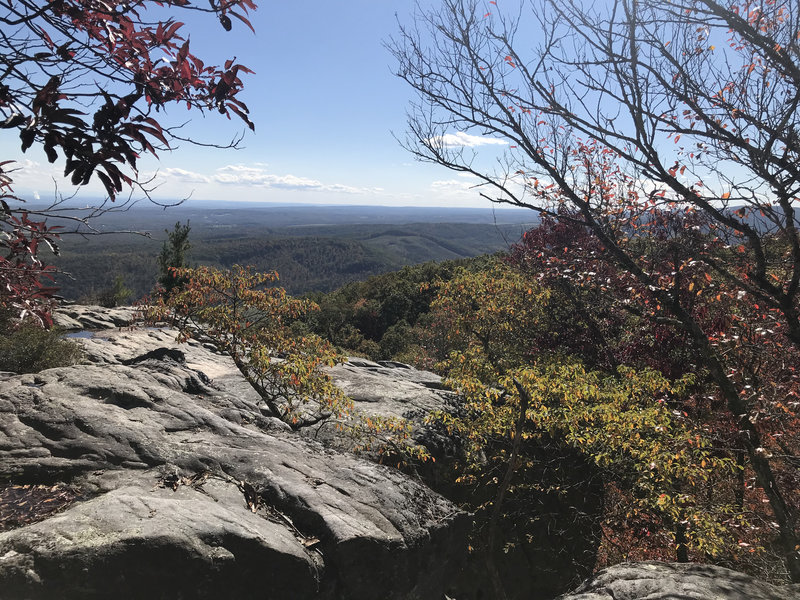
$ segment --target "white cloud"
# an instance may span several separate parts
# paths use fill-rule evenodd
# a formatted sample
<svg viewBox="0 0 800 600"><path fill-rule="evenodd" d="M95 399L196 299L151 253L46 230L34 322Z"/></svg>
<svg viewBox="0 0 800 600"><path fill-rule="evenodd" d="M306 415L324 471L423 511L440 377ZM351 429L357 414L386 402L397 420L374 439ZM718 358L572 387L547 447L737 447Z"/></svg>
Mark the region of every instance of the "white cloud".
<svg viewBox="0 0 800 600"><path fill-rule="evenodd" d="M356 186L334 181L330 182L295 174L277 174L270 171L267 163L255 162L244 164L231 164L199 171L178 167L167 167L154 164L152 169L141 169L138 179L154 192L154 197L166 197L190 195L202 197L221 197L234 187L237 191L234 195L240 194L242 199L262 199L262 191L289 192L312 192L368 198L372 200L387 195L385 188ZM9 165L14 189L23 197L38 199L53 194L62 193L67 196L78 189L63 177L63 164L54 165L26 158ZM83 188L83 192L98 196L104 195L104 191L97 177L92 177L91 183ZM52 182L51 192L46 189L48 182Z"/></svg>
<svg viewBox="0 0 800 600"><path fill-rule="evenodd" d="M28 200L39 200L50 197L54 198L58 194L70 195L77 188L69 183L68 179L63 178L63 166L57 163L53 165L26 158L5 166L4 170L12 177L12 187L19 197ZM95 182L95 177L87 188L93 192L100 189Z"/></svg>
<svg viewBox="0 0 800 600"><path fill-rule="evenodd" d="M447 189L451 189L455 188L460 189L468 189L472 185L466 182L452 179L450 180L436 180L431 183L431 188L435 190Z"/></svg>
<svg viewBox="0 0 800 600"><path fill-rule="evenodd" d="M453 179L449 180L439 180L431 182L431 190L438 195L446 195L450 196L455 195L461 196L469 193L474 195L474 184L463 180L458 180Z"/></svg>
<svg viewBox="0 0 800 600"><path fill-rule="evenodd" d="M447 134L427 139L428 143L435 146L452 147L475 147L485 145L507 145L507 141L488 137L471 135L464 132L458 132L454 134Z"/></svg>
<svg viewBox="0 0 800 600"><path fill-rule="evenodd" d="M166 168L159 171L159 175L174 180L187 183L209 183L210 179L206 176L198 173L178 168Z"/></svg>
<svg viewBox="0 0 800 600"><path fill-rule="evenodd" d="M165 178L167 182L183 182L213 184L299 191L327 192L349 194L369 194L380 193L380 188L366 188L350 186L338 183L326 183L315 179L289 174L280 175L268 172L264 163L255 163L250 165L237 164L224 166L207 175L177 168L162 169L159 173L159 178Z"/></svg>

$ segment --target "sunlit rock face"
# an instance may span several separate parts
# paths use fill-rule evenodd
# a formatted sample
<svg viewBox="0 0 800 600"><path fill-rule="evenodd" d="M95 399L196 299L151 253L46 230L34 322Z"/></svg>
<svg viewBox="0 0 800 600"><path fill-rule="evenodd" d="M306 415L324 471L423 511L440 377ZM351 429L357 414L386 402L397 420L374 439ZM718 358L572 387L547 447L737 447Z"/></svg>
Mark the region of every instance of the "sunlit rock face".
<svg viewBox="0 0 800 600"><path fill-rule="evenodd" d="M60 322L99 331L79 341L86 347L86 364L48 370L34 375L8 376L0 384L0 492L14 491L16 521L0 520L0 596L4 598L222 598L439 599L447 590L467 547L468 517L447 500L401 472L328 447L292 432L282 423L261 413L258 397L243 381L230 360L197 343L176 345L174 330L128 329L125 314L73 307ZM36 489L37 502L25 513L25 492ZM50 490L60 510L45 510Z"/></svg>
<svg viewBox="0 0 800 600"><path fill-rule="evenodd" d="M773 586L732 570L709 565L647 562L643 563L624 563L602 570L571 593L561 596L558 600L757 600L800 600L800 590L799 586Z"/></svg>
<svg viewBox="0 0 800 600"><path fill-rule="evenodd" d="M3 375L0 384L0 596L5 600L139 598L397 599L466 600L495 597L480 554L466 554L471 518L431 487L458 503L469 499L446 472L458 454L457 444L423 422L428 411L447 407L455 401L436 375L402 365L354 359L329 371L338 385L353 398L357 412L412 418L415 442L425 444L438 459L420 467L421 480L333 448L347 446L328 435L334 428L293 434L285 424L262 413L260 398L245 382L229 358L195 341L178 345L174 329L131 328L132 309L69 306L57 319L66 328L92 331L78 338L86 351L85 364L28 375ZM537 512L530 525L510 530L535 541L506 553L500 567L509 598L552 598L589 572L593 563L592 516L600 505L602 486L582 459L552 445L543 445L535 462L543 468L523 475L548 487L564 476L583 482L569 499L544 495L519 500ZM735 572L710 566L643 563L616 566L602 571L560 600L702 600L800 600L796 587L773 587Z"/></svg>

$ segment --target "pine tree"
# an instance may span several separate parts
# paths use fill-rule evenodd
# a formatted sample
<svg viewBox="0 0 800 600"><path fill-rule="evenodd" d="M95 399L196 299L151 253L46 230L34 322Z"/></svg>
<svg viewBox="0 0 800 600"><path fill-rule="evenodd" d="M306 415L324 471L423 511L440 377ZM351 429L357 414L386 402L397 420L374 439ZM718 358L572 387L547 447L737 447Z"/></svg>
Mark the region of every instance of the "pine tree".
<svg viewBox="0 0 800 600"><path fill-rule="evenodd" d="M188 222L184 225L177 221L172 231L165 230L169 238L164 242L158 258L159 270L158 284L164 291L165 296L174 288L182 286L185 282L185 277L176 277L173 270L188 267L187 256L191 245L188 238L191 228Z"/></svg>

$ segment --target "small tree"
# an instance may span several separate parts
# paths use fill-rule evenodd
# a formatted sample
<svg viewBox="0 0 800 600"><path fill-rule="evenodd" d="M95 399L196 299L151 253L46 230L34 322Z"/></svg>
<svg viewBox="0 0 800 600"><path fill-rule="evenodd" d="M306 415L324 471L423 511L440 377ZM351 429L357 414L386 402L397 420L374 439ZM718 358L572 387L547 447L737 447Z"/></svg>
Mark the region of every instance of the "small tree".
<svg viewBox="0 0 800 600"><path fill-rule="evenodd" d="M98 301L101 306L108 308L113 308L125 303L134 292L126 286L123 275L117 274L114 279L111 287L101 291L98 295Z"/></svg>
<svg viewBox="0 0 800 600"><path fill-rule="evenodd" d="M182 340L193 338L211 342L228 355L249 384L259 393L269 414L287 423L294 429L310 426L334 416L343 416L350 408L350 401L322 370L343 360L329 344L313 334L298 337L292 334L290 324L309 311L317 310L317 305L310 301L292 298L281 287L268 287L278 279L277 273L254 273L251 268L235 265L231 270L222 271L207 267L174 269L176 277L185 280L184 286L173 288L170 294L163 297L148 312L150 319L174 318Z"/></svg>
<svg viewBox="0 0 800 600"><path fill-rule="evenodd" d="M602 259L636 282L627 301L639 307L646 318L679 326L700 357L727 408L734 431L758 485L770 507L786 569L793 582L800 582L800 508L790 472L796 472L798 448L789 446L779 454L766 450L775 443L773 433L759 418L761 400L772 395L767 380L742 378L739 366L750 348L717 340L718 329L701 320L692 307L698 292L697 280L684 277L685 267L700 269L708 284L724 282L718 293L737 303L746 302L777 346L800 348L800 230L796 214L800 185L800 66L796 49L800 26L796 1L628 0L594 3L571 0L536 0L507 15L499 4L473 0L444 0L441 9L421 13L418 28L406 28L394 49L399 62L398 74L417 91L420 99L410 112L408 148L419 157L477 177L482 195L495 202L530 208L586 227L596 239ZM504 152L487 160L451 132L489 136L506 144ZM776 361L770 369L786 379L787 369ZM528 34L533 30L541 35L535 47ZM786 407L796 420L798 407Z"/></svg>
<svg viewBox="0 0 800 600"><path fill-rule="evenodd" d="M187 255L190 248L189 235L191 228L188 221L184 226L177 221L172 231L165 230L168 236L162 247L161 251L158 257L159 272L158 283L167 295L175 288L185 284L185 279L178 279L175 274L177 269L188 267Z"/></svg>

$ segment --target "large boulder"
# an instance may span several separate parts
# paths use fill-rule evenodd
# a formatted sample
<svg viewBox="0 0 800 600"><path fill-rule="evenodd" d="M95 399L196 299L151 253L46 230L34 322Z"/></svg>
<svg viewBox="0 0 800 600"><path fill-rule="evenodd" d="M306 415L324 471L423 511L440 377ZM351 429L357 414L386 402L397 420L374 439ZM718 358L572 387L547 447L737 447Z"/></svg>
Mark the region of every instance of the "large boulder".
<svg viewBox="0 0 800 600"><path fill-rule="evenodd" d="M444 391L440 376L430 372L419 370L402 363L391 361L374 362L366 359L351 357L344 363L332 368L329 372L336 383L356 404L361 410L386 416L406 416L441 409L443 405L443 399L451 393Z"/></svg>
<svg viewBox="0 0 800 600"><path fill-rule="evenodd" d="M702 564L645 562L641 563L624 563L602 570L586 581L573 592L560 596L558 600L800 600L800 587L796 585L788 586L774 586L730 569Z"/></svg>
<svg viewBox="0 0 800 600"><path fill-rule="evenodd" d="M398 471L329 448L288 431L283 424L262 414L258 396L246 386L230 360L196 343L175 345L175 331L106 329L84 340L89 364L12 377L0 382L0 482L17 490L70 489L73 500L37 523L33 517L0 534L0 587L3 598L222 598L439 599L448 588L448 579L458 570L468 531L468 517L440 495Z"/></svg>

